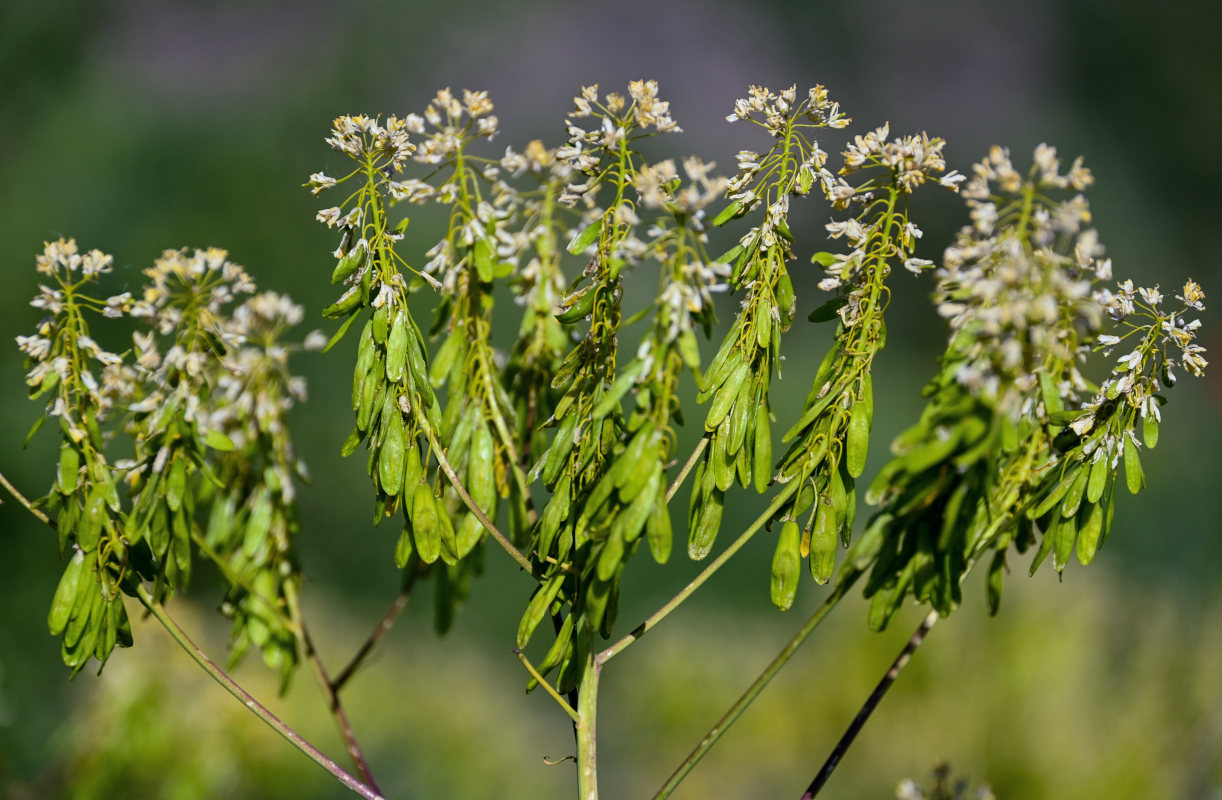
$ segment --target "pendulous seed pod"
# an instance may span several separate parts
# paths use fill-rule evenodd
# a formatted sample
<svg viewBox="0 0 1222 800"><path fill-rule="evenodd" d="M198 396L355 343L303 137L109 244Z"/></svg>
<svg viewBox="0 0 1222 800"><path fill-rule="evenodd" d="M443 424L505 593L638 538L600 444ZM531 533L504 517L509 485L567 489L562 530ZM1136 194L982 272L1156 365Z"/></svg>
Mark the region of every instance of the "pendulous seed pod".
<svg viewBox="0 0 1222 800"><path fill-rule="evenodd" d="M441 534L438 512L432 490L428 484L423 482L416 485L411 506L410 521L417 551L422 561L428 564L435 562L441 553Z"/></svg>
<svg viewBox="0 0 1222 800"><path fill-rule="evenodd" d="M801 558L799 554L799 541L800 535L799 524L788 519L782 526L774 554L771 570L770 593L772 602L779 610L788 610L792 605L796 596L801 568Z"/></svg>

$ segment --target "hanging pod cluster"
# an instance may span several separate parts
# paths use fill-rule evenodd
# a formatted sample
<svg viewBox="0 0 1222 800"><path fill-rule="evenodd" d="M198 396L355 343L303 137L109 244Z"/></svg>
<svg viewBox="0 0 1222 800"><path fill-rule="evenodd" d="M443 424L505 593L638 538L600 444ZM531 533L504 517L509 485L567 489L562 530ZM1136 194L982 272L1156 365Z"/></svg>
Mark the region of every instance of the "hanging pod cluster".
<svg viewBox="0 0 1222 800"><path fill-rule="evenodd" d="M1042 145L1025 177L1012 167L1007 151L994 147L964 189L973 218L946 252L934 299L953 330L939 373L925 391L929 399L920 421L894 441L895 458L881 469L866 496L881 507L867 527L877 553L864 591L871 600L869 620L873 628L885 627L908 595L947 616L961 601L960 583L978 560L991 553L985 590L991 611L999 607L1010 545L1021 554L1037 543L1031 573L1052 553L1055 570L1062 571L1075 551L1082 565L1091 562L1112 523L1118 466L1123 455L1126 484L1133 493L1143 485L1135 428L1142 426L1147 447L1157 443L1160 377L1168 371L1167 341L1188 348L1197 324L1184 321L1192 300L1169 312L1158 308L1162 295L1121 283L1116 293L1102 285L1113 272L1094 231L1085 227L1090 212L1081 194L1054 201L1059 189L1083 190L1092 180L1079 159L1063 174L1052 149ZM1082 393L1090 384L1078 369L1091 348L1109 351L1127 336L1138 343L1091 400ZM1121 336L1105 332L1109 316ZM1200 290L1190 281L1186 296Z"/></svg>
<svg viewBox="0 0 1222 800"><path fill-rule="evenodd" d="M788 223L791 198L807 195L817 184L830 200L839 184L825 167L827 156L809 136L809 130L849 124L819 86L799 101L793 87L777 95L752 86L752 97L730 117L745 120L760 114L776 142L765 155L743 150L737 156L739 172L728 184L732 203L712 221L718 226L762 208L764 218L743 237L738 245L717 259L730 266L730 288L745 292L742 308L703 377L697 401L710 403L704 426L709 444L695 475L689 507L689 556L701 560L711 552L723 518L726 491L736 482L763 494L774 479L769 388L774 373L779 374L781 334L791 326L795 304L794 288L785 263L794 258L794 238Z"/></svg>
<svg viewBox="0 0 1222 800"><path fill-rule="evenodd" d="M282 364L288 350L274 340L302 312L285 298L271 293L257 294L251 278L221 250L167 250L149 270L138 301L129 292L102 300L88 293L109 269L110 258L94 251L87 259L95 268L81 271L74 241L48 243L39 267L58 285L33 302L54 312L40 327L48 346L30 358L32 397L54 393L31 436L51 414L60 418L61 452L53 491L37 502L53 516L62 552L71 556L54 597L48 623L53 635L64 635L63 660L76 672L93 656L103 665L115 646L131 644L131 632L121 594L135 595L142 581L153 582L152 598L158 602L186 585L197 551L217 563L231 597L250 595L253 573L263 569L277 581L294 574L290 524L281 524L275 547L263 544L267 530L276 526L273 514L254 513L248 521L225 458L236 458L233 436L249 444L243 469L264 461L288 440L280 415L291 405L261 392L283 393L292 380ZM235 640L253 638L270 663L281 665L285 679L296 661L296 639L287 626L271 620L284 611L273 608L261 611L256 622L235 624ZM86 312L109 318L130 316L152 327L133 334L131 349L122 355L106 351L90 334ZM257 348L264 358L274 350L280 362L279 389L259 382L235 396L228 391L248 365L244 360ZM266 494L273 485L291 498L291 468L258 471L242 482L246 492ZM253 570L235 569L229 553L242 549L260 564ZM129 438L131 457L111 462L104 453L117 449L120 432ZM243 347L256 318L266 325L260 347ZM259 425L276 427L279 445L259 436ZM203 533L197 516L207 507L210 534ZM253 295L239 306L230 306L242 294ZM283 513L291 517L291 499L283 501ZM260 586L277 597L264 578Z"/></svg>
<svg viewBox="0 0 1222 800"><path fill-rule="evenodd" d="M857 139L846 151L842 175L865 171L864 181L837 195L836 206L856 208L856 217L826 226L834 239L844 238L851 249L846 254L816 253L812 258L828 275L819 286L836 294L810 315L811 322L837 321L833 343L818 367L800 418L784 434L781 442L793 442L779 461L776 482L798 485L774 516L784 524L774 552L771 587L773 603L784 610L793 604L801 560L806 558L811 576L819 585L829 582L835 569L837 545L848 548L857 511L856 480L864 472L874 411L871 370L874 357L887 343L884 314L890 290L886 282L896 264L920 271L911 253L921 232L908 220L906 204L912 190L944 169L940 154L943 142L923 135L888 140L885 127Z"/></svg>

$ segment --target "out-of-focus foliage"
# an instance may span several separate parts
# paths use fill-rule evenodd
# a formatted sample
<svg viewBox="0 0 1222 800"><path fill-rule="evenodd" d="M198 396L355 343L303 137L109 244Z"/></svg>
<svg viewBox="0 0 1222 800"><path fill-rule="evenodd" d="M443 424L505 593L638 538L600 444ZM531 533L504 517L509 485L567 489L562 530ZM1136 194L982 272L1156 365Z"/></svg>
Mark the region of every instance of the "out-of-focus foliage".
<svg viewBox="0 0 1222 800"><path fill-rule="evenodd" d="M835 796L890 798L902 778L923 776L941 759L1006 800L1202 797L1222 784L1222 683L1222 641L1210 634L1222 625L1222 606L1214 603L1185 617L1170 594L1136 596L1124 582L1069 580L1058 587L1050 573L1014 584L1001 618L989 620L978 600L936 630L850 752L828 788ZM28 779L3 778L0 794L20 799L45 797L320 798L337 796L334 782L287 747L187 661L155 624L135 621L139 658L115 658L71 718L61 720L47 755L55 765ZM569 788L569 767L544 765L539 754L555 759L571 754L573 743L552 706L522 694L513 656L430 637L427 614L417 614L409 644L396 644L353 686L349 709L371 742L391 743L369 754L391 796L532 798L560 796ZM669 764L686 751L789 633L778 623L745 627L748 610L699 615L683 628L659 632L653 648L637 652L633 679L608 682L603 719L609 796L645 797L656 788ZM894 631L862 640L860 617L845 612L830 622L819 647L805 651L674 796L756 798L798 796L790 776L814 771L906 634L907 618ZM302 681L281 704L272 705L325 745L333 734L313 688ZM238 678L264 696L275 694L275 675L252 663ZM360 622L321 614L323 637ZM402 704L385 701L424 681L431 689ZM745 631L743 645L721 650L728 626ZM224 640L223 624L204 643L215 650ZM194 627L208 618L184 613L183 623ZM487 728L487 715L515 723ZM691 652L718 652L717 658L691 659ZM440 658L453 665L442 672L431 668ZM14 686L2 687L10 706Z"/></svg>

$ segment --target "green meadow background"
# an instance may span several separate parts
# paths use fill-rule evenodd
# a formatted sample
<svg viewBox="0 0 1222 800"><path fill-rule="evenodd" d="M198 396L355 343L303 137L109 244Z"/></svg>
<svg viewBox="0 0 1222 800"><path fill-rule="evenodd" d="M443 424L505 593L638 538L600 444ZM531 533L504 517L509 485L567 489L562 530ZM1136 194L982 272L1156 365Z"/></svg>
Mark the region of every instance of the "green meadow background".
<svg viewBox="0 0 1222 800"><path fill-rule="evenodd" d="M1020 165L1041 141L1086 158L1098 181L1088 197L1117 274L1174 293L1188 276L1220 295L1222 67L1216 40L1222 13L1216 2L1117 3L1100 0L813 2L770 0L572 2L202 2L6 0L0 5L0 319L0 471L32 497L49 487L55 444L43 433L23 452L22 439L39 410L26 399L14 337L36 326L34 257L45 240L68 236L116 255L109 289L129 290L164 247L223 245L265 288L289 293L308 310L301 333L323 326L334 234L312 220L321 203L300 187L310 172L344 168L323 142L334 115L418 112L440 86L490 90L503 129L486 154L539 137L553 146L580 83L614 89L637 77L655 77L685 133L650 143L659 156L695 153L732 171L737 149L761 147L757 129L722 119L748 85L826 84L861 130L890 120L893 133L923 130L946 138L949 166L965 171L994 143L1009 146ZM901 778L923 776L942 759L1005 799L1222 798L1222 548L1221 371L1185 377L1171 393L1159 449L1143 455L1149 489L1120 499L1112 535L1095 565L1025 578L1025 562L1009 577L1000 617L987 618L980 581L971 579L963 609L937 627L844 761L826 796L887 799ZM60 569L54 536L7 499L0 509L0 798L326 798L351 796L218 689L151 623L137 623L135 648L117 652L100 678L87 671L70 683L43 620ZM490 551L486 573L446 639L433 636L429 592L413 598L403 618L344 699L382 785L393 798L561 798L573 795L573 764L545 765L574 751L567 720L544 695L524 695L525 676L509 649L529 587L509 562ZM773 610L766 595L771 538L762 534L680 612L606 671L599 724L604 796L647 798L821 599L811 581L787 615ZM914 606L884 635L866 631L864 602L852 595L674 797L796 798L921 616ZM348 342L329 355L303 354L295 367L311 381L311 400L291 420L314 481L300 493L306 602L328 665L340 667L391 601L399 583L391 558L396 526L372 527L363 458L337 458L351 423L346 399L352 353ZM877 412L868 474L882 464L889 440L914 418L945 333L926 300L931 282L896 273L889 344L876 363ZM301 673L284 699L256 656L235 675L338 760L343 751L309 675ZM795 418L831 331L801 321L790 331L774 403L781 421ZM679 547L669 566L634 560L619 625L626 631L696 572ZM202 567L191 591L171 609L219 657L226 641L219 586ZM919 255L936 259L966 214L956 197L929 189L915 196L912 214L926 232ZM828 209L813 199L794 207L801 253L815 251ZM759 512L761 499L743 491L727 508L723 539ZM406 245L420 254L438 238L436 215L416 213ZM794 263L800 310L818 305L815 269ZM1222 342L1214 313L1205 312L1203 342L1216 355ZM644 274L625 299L634 310L650 300ZM721 298L723 321L736 301Z"/></svg>

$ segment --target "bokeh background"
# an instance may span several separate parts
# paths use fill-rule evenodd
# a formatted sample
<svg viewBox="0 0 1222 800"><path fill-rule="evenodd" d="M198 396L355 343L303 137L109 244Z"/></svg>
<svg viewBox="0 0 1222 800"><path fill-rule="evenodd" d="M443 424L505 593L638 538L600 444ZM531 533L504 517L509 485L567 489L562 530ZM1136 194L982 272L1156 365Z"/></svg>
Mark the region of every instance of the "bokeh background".
<svg viewBox="0 0 1222 800"><path fill-rule="evenodd" d="M948 139L949 165L964 171L994 142L1010 146L1020 164L1040 141L1086 157L1098 180L1090 201L1118 275L1177 289L1188 276L1221 293L1222 65L1216 40L1222 8L1212 0L1132 4L1104 0L787 2L783 0L623 0L614 4L547 1L279 2L4 0L0 9L0 341L0 470L32 497L49 487L54 449L47 435L20 446L37 409L25 399L14 338L35 326L33 254L59 235L116 254L115 291L123 291L164 247L222 245L268 289L288 292L306 306L310 329L329 300L331 234L311 220L320 203L300 187L310 172L340 167L322 140L336 114L418 112L440 86L490 90L504 131L489 152L537 138L559 143L563 117L580 82L615 88L636 77L656 77L686 133L663 141L667 154L695 153L731 169L735 150L760 146L755 131L722 120L747 85L826 84L861 128L890 120L894 133L923 129ZM964 608L935 630L827 788L830 797L891 797L900 778L922 776L943 758L1005 800L1032 798L1222 798L1222 594L1215 577L1221 560L1220 371L1201 380L1183 378L1172 393L1159 449L1144 455L1149 490L1121 498L1112 537L1092 568L1010 576L1000 618L987 618L980 581L971 581ZM0 519L0 796L16 798L325 798L349 796L206 679L152 624L137 625L135 649L117 652L100 678L87 671L70 683L43 621L59 570L54 538L6 498ZM509 650L527 586L495 552L452 634L434 637L429 596L418 596L345 701L390 797L570 797L574 767L543 764L573 752L566 720L543 695L523 695L524 674ZM772 611L766 589L771 542L763 535L677 615L617 661L604 680L600 745L606 797L647 797L821 598L810 583L789 615ZM866 632L864 602L848 600L675 797L796 798L920 616L910 608L885 635ZM350 425L346 399L351 354L344 348L298 361L313 394L293 420L315 481L301 495L308 610L317 620L324 659L337 668L389 604L399 582L390 558L396 531L371 528L363 460L336 456ZM919 390L944 339L923 280L896 274L891 339L876 367L877 407L870 471L883 462L888 441L920 411ZM773 394L782 420L797 412L830 331L799 322L789 334L784 378ZM679 550L665 569L636 558L620 619L625 630L694 574ZM308 674L271 706L338 759L342 751ZM215 655L225 648L217 585L205 576L172 609ZM964 216L956 198L927 190L912 209L926 231L923 256L936 258ZM253 658L236 675L263 696L274 696L274 678ZM800 308L817 305L814 273L795 266ZM723 536L761 505L745 493L731 505ZM426 213L409 230L421 252L438 236ZM828 212L811 200L805 230L817 236ZM1205 345L1219 352L1217 315L1205 314Z"/></svg>

